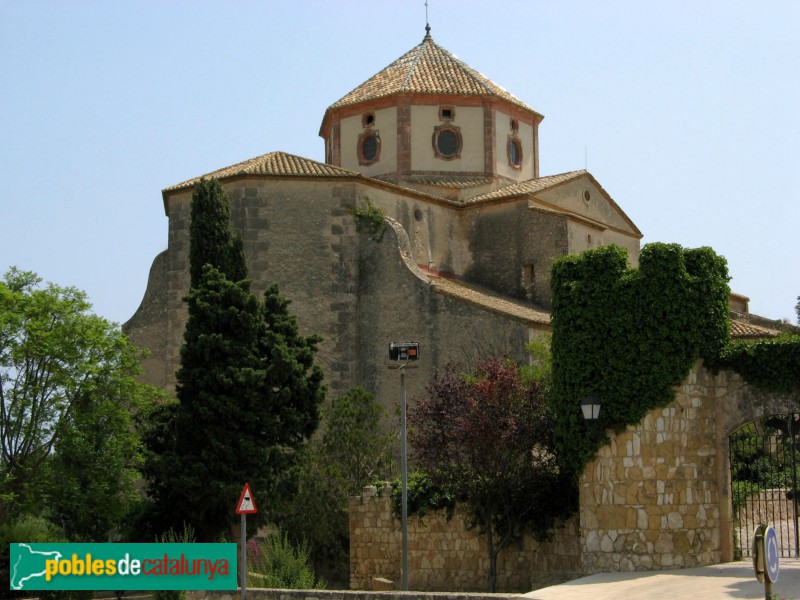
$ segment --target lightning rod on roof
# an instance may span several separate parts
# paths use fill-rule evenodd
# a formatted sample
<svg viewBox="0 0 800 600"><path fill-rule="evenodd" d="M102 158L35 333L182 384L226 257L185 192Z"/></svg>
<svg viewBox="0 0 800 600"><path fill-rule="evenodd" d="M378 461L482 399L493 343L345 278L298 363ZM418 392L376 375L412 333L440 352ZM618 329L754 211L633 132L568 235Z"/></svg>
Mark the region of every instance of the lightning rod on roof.
<svg viewBox="0 0 800 600"><path fill-rule="evenodd" d="M428 1L426 0L425 1L426 24L425 28L426 32L426 37L429 37L431 28L429 24L428 13Z"/></svg>

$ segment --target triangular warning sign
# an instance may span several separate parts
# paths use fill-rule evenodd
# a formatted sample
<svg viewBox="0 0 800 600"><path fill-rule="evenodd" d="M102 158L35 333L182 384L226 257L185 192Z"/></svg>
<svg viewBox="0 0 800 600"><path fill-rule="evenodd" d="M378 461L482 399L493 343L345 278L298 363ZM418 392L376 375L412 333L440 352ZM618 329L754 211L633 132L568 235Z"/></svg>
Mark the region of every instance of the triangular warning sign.
<svg viewBox="0 0 800 600"><path fill-rule="evenodd" d="M251 491L249 484L245 483L243 490L236 508L236 514L250 514L257 513L257 509L254 497Z"/></svg>

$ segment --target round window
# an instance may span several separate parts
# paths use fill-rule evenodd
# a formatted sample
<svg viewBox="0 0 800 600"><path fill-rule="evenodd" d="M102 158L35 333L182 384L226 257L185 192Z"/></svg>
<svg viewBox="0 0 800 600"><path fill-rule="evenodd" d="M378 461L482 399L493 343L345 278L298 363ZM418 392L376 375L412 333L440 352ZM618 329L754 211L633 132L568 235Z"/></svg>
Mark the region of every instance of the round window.
<svg viewBox="0 0 800 600"><path fill-rule="evenodd" d="M379 160L381 147L381 140L377 131L367 130L359 136L357 148L358 157L360 165L369 165Z"/></svg>
<svg viewBox="0 0 800 600"><path fill-rule="evenodd" d="M377 157L378 147L378 142L376 136L370 135L364 138L362 142L362 154L365 161L373 161Z"/></svg>
<svg viewBox="0 0 800 600"><path fill-rule="evenodd" d="M436 148L440 156L444 158L452 158L457 156L459 152L459 135L455 130L449 129L440 129L436 138Z"/></svg>

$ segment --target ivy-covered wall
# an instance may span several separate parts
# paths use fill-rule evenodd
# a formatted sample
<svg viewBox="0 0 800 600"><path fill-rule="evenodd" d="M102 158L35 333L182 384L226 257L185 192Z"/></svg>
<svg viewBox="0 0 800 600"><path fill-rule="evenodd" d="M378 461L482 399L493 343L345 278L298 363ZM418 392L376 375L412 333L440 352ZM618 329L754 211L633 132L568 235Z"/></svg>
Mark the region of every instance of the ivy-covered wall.
<svg viewBox="0 0 800 600"><path fill-rule="evenodd" d="M798 393L800 389L800 335L786 335L778 338L754 341L744 341L731 343L723 349L718 361L714 366L718 369L722 368L734 371L741 375L745 381L765 391L782 394Z"/></svg>
<svg viewBox="0 0 800 600"><path fill-rule="evenodd" d="M769 392L794 393L800 390L800 336L788 335L775 339L731 343L729 333L729 278L725 259L709 248L685 249L678 245L657 243L642 247L639 269L628 267L624 249L611 245L560 259L554 264L551 281L553 296L553 357L554 397L559 415L557 437L564 464L577 474L605 441L601 435L588 435L580 410L580 399L596 395L602 406L599 425L591 431L622 431L626 426L638 423L649 410L667 405L674 397L674 388L684 380L696 359L701 358L709 368L730 370L740 374L747 383Z"/></svg>
<svg viewBox="0 0 800 600"><path fill-rule="evenodd" d="M675 244L648 244L641 250L639 269L628 268L626 251L613 245L561 258L554 264L551 281L553 296L553 394L558 413L557 440L563 464L577 475L605 441L601 431L610 430L620 432L628 425L638 423L651 409L668 404L674 397L673 389L686 377L697 358L711 359L718 356L729 340L728 277L726 261L709 248L685 249ZM589 436L581 414L580 400L588 396L597 396L602 407L598 424Z"/></svg>
<svg viewBox="0 0 800 600"><path fill-rule="evenodd" d="M560 259L553 268L553 397L558 413L557 436L561 461L573 473L580 488L580 525L585 572L670 568L713 563L733 558L728 437L732 430L748 420L800 407L800 336L785 333L776 338L747 342L729 340L728 275L725 260L708 248L690 250L667 244L651 244L642 249L639 269L628 268L624 250L611 246ZM602 406L598 424L586 424L581 414L580 399L596 395Z"/></svg>

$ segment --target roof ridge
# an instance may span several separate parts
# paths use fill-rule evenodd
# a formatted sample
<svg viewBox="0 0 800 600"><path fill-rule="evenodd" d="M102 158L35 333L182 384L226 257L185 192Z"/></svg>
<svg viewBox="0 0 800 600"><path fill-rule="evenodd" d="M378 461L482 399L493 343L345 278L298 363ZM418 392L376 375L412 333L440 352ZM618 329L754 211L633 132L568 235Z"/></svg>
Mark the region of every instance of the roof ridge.
<svg viewBox="0 0 800 600"><path fill-rule="evenodd" d="M199 180L211 177L223 179L243 175L258 175L295 177L309 176L360 177L360 174L354 171L308 158L282 151L273 151L208 172L163 189L162 193L170 192L190 187Z"/></svg>
<svg viewBox="0 0 800 600"><path fill-rule="evenodd" d="M434 42L437 48L444 53L461 66L469 77L489 94L493 94L496 92L486 83L488 81L497 88L498 88L514 98L517 98L501 86L493 82L480 72L475 69L459 58L456 55Z"/></svg>
<svg viewBox="0 0 800 600"><path fill-rule="evenodd" d="M534 178L511 183L496 190L490 191L470 199L469 203L479 202L485 200L500 197L509 197L517 195L523 195L542 190L542 186L547 187L550 181L561 183L568 181L583 175L589 175L588 171L583 169Z"/></svg>
<svg viewBox="0 0 800 600"><path fill-rule="evenodd" d="M423 40L416 48L419 48L419 50L416 57L413 61L400 88L401 91L404 91L408 82L412 75L422 56L424 52L424 46L428 40L433 43L432 37L431 38L428 34Z"/></svg>

